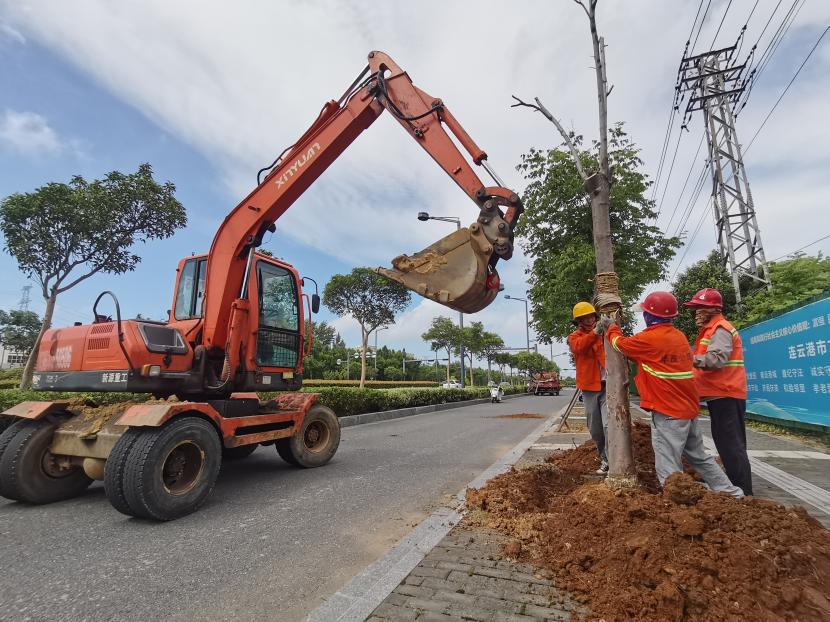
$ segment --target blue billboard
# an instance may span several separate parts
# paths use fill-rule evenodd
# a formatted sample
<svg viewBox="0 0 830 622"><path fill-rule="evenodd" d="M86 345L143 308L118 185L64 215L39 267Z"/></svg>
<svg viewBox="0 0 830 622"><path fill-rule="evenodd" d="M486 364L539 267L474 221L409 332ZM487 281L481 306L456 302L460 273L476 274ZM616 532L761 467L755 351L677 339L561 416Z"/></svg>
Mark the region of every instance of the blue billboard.
<svg viewBox="0 0 830 622"><path fill-rule="evenodd" d="M740 330L744 350L748 389L747 411L767 417L809 423L830 427L830 298L826 298Z"/></svg>

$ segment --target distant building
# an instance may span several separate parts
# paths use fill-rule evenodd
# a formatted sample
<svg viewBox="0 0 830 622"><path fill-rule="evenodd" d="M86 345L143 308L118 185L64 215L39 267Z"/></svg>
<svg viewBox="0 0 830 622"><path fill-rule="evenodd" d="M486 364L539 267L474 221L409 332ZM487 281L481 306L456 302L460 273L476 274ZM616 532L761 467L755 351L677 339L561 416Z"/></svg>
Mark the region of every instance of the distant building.
<svg viewBox="0 0 830 622"><path fill-rule="evenodd" d="M17 350L9 349L2 345L0 345L0 369L6 369L23 367L25 364L29 354Z"/></svg>

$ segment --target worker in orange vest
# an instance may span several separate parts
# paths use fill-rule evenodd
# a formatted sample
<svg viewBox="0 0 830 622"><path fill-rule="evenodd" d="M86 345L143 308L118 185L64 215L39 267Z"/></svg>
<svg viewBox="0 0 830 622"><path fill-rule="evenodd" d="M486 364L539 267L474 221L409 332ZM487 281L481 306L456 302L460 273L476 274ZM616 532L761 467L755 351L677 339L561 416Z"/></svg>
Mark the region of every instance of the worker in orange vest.
<svg viewBox="0 0 830 622"><path fill-rule="evenodd" d="M695 322L699 330L693 353L693 361L695 378L702 401L706 401L710 416L712 437L727 474L733 484L740 487L746 495L753 495L751 469L747 452L745 421L747 386L741 339L737 330L722 315L723 300L719 290L706 288L697 292L684 306L695 310Z"/></svg>
<svg viewBox="0 0 830 622"><path fill-rule="evenodd" d="M567 337L568 344L575 363L576 373L576 388L582 391L587 426L592 439L595 443L601 462L597 474L604 474L608 472L606 444L608 417L605 388L605 355L602 336L593 332L599 315L589 302L579 302L573 307L572 322L578 328Z"/></svg>
<svg viewBox="0 0 830 622"><path fill-rule="evenodd" d="M684 334L673 326L673 320L678 314L677 300L669 292L655 292L648 295L638 307L643 313L646 329L630 337L625 337L618 326L606 315L599 321L598 332L604 331L613 348L638 364L638 371L635 380L641 398L640 407L651 412L652 445L654 450L656 472L661 486L671 473L684 471L682 457L693 467L712 490L726 492L736 497L744 497L741 489L731 483L723 471L706 451L698 424L699 398L694 376L690 348Z"/></svg>

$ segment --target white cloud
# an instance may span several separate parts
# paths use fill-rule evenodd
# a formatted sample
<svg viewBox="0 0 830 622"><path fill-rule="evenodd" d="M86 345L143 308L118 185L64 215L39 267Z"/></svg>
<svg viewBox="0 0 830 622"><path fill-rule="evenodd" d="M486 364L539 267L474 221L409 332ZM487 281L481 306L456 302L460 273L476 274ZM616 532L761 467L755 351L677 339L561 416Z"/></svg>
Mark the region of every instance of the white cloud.
<svg viewBox="0 0 830 622"><path fill-rule="evenodd" d="M0 44L8 41L9 42L17 44L25 44L26 40L22 33L3 21L0 21Z"/></svg>
<svg viewBox="0 0 830 622"><path fill-rule="evenodd" d="M29 155L58 153L62 148L61 143L56 133L49 125L45 118L33 112L20 112L7 109L0 121L0 142L4 142L21 152Z"/></svg>
<svg viewBox="0 0 830 622"><path fill-rule="evenodd" d="M481 0L471 11L469 3L430 0L414 5L332 0L233 3L150 0L140 3L115 3L99 0L71 4L36 0L5 5L8 26L62 55L111 92L214 161L229 189L242 198L252 189L255 172L305 131L325 101L337 98L365 64L368 50L387 50L421 89L445 101L510 187L520 191L524 183L513 167L528 147L552 147L560 142L552 125L528 109L510 110L511 93L527 99L537 96L568 126L592 138L596 133L595 86L587 24L581 11L570 2L530 1L520 4ZM450 231L437 223L419 224L414 215L420 210L474 220L474 205L386 114L363 134L277 224L282 232L354 265L385 265L396 254L418 250ZM828 180L821 173L830 157L830 137L824 119L829 86L820 80L830 67L830 48L824 47L814 57L754 146L747 160L760 225L770 254L806 243L804 229L780 215L778 206L796 202L803 222L824 221ZM698 2L629 1L600 3L600 28L606 37L609 79L615 86L610 101L610 120L625 120L651 174L656 173L678 64ZM827 2L806 4L739 122L739 135L747 142L829 18ZM511 343L524 344L523 309L507 300L478 315L501 327ZM670 216L698 142L694 134L684 137L666 197L663 222ZM417 338L433 315L449 311L422 301L399 327ZM728 45L737 36L750 8L733 2L716 44ZM519 296L525 287L521 252L502 269L503 283ZM746 48L756 39L777 0L761 0L749 25ZM709 46L727 2L713 1L698 47ZM707 221L685 263L706 254L712 245L714 227ZM691 128L700 130L701 118L695 118ZM796 188L795 177L811 186Z"/></svg>

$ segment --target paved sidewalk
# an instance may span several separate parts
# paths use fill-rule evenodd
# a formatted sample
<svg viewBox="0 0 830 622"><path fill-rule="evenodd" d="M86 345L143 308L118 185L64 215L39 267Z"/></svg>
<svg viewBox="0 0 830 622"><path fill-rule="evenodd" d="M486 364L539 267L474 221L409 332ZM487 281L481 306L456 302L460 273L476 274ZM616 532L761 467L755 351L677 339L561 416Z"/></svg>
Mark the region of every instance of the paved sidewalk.
<svg viewBox="0 0 830 622"><path fill-rule="evenodd" d="M488 530L468 527L463 521L449 533L367 618L371 622L410 620L425 622L442 620L515 621L569 620L578 606L568 595L557 590L546 571L505 559L501 549L506 537ZM799 504L830 529L830 464L826 453L797 441L747 429L748 448L752 450L753 484L756 494L787 505ZM583 431L584 421L576 411L570 419L573 429L557 433L555 425L550 427L527 450L517 464L517 468L543 460L552 450L569 448L580 444L590 437ZM701 417L701 426L712 447L708 417ZM647 422L649 416L638 408L631 408L633 417Z"/></svg>
<svg viewBox="0 0 830 622"><path fill-rule="evenodd" d="M528 622L540 620L570 620L570 611L579 606L554 587L546 572L528 565L504 560L501 547L508 539L496 532L479 528L471 529L462 523L443 539L367 619L371 622L417 620L422 622L471 620L501 622Z"/></svg>

